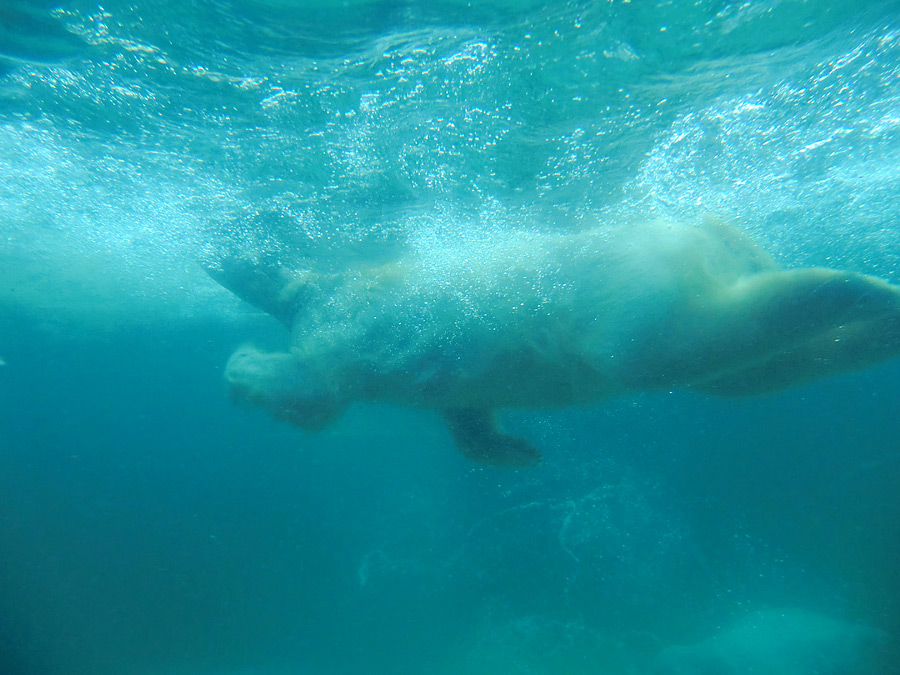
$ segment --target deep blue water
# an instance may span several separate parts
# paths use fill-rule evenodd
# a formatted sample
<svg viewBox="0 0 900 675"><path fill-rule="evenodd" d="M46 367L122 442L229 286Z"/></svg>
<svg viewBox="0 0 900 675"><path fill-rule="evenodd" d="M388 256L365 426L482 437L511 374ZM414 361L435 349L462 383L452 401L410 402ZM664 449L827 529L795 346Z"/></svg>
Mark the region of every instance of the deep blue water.
<svg viewBox="0 0 900 675"><path fill-rule="evenodd" d="M530 471L493 470L465 462L434 413L373 404L353 406L336 426L312 435L231 403L221 374L230 352L248 339L279 346L286 339L277 323L216 287L200 266L225 252L298 254L331 269L391 258L408 247L433 248L515 230L575 231L596 220L611 228L633 218L724 216L752 235L785 266L822 265L900 279L900 4L887 1L773 0L445 1L133 0L0 0L0 644L0 675L639 674L669 645L696 643L758 609L791 607L879 629L889 636L881 655L854 654L841 669L827 661L769 671L794 675L900 672L900 447L897 443L900 363L890 363L775 395L726 401L682 392L645 394L585 409L509 411L503 423L541 447L545 461ZM739 656L727 675L749 674Z"/></svg>

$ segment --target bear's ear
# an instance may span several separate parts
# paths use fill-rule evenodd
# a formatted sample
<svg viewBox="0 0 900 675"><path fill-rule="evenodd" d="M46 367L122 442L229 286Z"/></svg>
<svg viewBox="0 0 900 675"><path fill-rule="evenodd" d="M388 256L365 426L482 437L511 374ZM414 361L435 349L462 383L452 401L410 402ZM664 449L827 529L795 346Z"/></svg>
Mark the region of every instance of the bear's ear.
<svg viewBox="0 0 900 675"><path fill-rule="evenodd" d="M526 441L503 433L498 430L491 410L478 408L444 409L442 414L446 421L450 432L460 452L468 459L484 465L512 468L533 466L540 462L541 456L539 451Z"/></svg>
<svg viewBox="0 0 900 675"><path fill-rule="evenodd" d="M284 292L291 282L290 277L278 263L267 264L246 258L227 257L205 266L205 270L215 281L241 299L273 316L290 330L292 326L296 310L294 298Z"/></svg>

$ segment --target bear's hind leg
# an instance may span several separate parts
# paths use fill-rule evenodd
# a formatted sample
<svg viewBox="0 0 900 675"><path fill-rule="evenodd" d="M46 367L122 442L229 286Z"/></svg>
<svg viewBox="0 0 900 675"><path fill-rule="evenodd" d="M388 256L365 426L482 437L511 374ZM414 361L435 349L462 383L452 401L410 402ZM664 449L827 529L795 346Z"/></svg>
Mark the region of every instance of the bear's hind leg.
<svg viewBox="0 0 900 675"><path fill-rule="evenodd" d="M278 419L284 420L309 431L320 430L337 419L343 411L345 403L338 398L335 388L312 373L290 353L265 353L248 346L237 349L226 364L225 377L233 399L263 407Z"/></svg>

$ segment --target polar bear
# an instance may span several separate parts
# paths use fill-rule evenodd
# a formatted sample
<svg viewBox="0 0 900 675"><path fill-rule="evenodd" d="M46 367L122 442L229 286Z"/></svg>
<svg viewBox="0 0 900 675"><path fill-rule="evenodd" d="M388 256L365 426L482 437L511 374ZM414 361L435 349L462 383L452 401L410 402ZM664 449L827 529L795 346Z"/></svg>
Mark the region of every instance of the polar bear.
<svg viewBox="0 0 900 675"><path fill-rule="evenodd" d="M690 389L714 395L731 396L767 393L838 372L861 368L900 355L900 287L871 276L822 268L784 270L742 232L718 220L706 219L695 225L656 222L608 231L598 228L576 233L515 233L441 249L412 251L387 264L363 265L339 272L293 268L245 259L225 258L207 270L214 279L241 298L271 314L291 331L289 350L272 354L244 345L228 360L225 377L234 396L261 406L302 428L313 430L329 425L354 400L374 400L434 409L442 415L458 448L470 459L490 465L523 466L536 463L541 456L529 442L503 433L494 424L494 410L518 407L553 407L593 403L615 396L650 390Z"/></svg>

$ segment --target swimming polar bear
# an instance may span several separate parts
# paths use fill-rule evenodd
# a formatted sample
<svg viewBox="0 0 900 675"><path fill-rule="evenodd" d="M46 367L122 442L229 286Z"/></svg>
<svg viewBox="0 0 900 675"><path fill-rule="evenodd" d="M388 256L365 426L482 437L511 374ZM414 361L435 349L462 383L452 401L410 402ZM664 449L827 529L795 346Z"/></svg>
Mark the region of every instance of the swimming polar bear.
<svg viewBox="0 0 900 675"><path fill-rule="evenodd" d="M305 429L318 430L336 419L353 400L374 400L434 409L444 417L455 443L467 458L490 465L523 466L538 462L541 454L527 441L504 434L494 424L494 410L517 407L554 407L591 403L634 392L683 388L725 397L770 392L835 373L860 368L900 355L900 287L867 275L822 268L784 270L740 231L711 218L695 226L659 222L607 231L596 229L573 234L517 233L440 250L411 252L388 264L361 266L336 273L226 258L207 271L223 286L280 320L292 332L289 350L270 354L246 345L234 352L224 374L233 394Z"/></svg>

